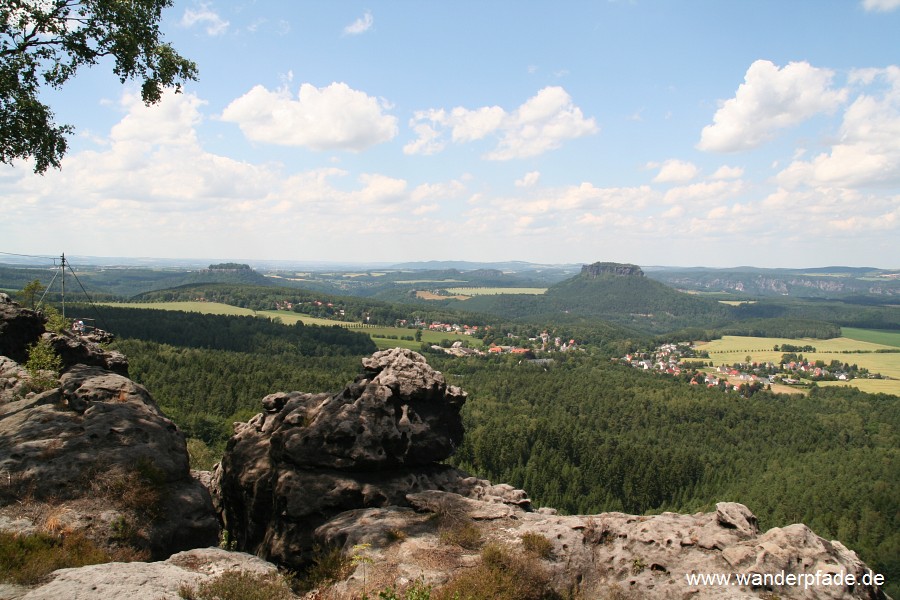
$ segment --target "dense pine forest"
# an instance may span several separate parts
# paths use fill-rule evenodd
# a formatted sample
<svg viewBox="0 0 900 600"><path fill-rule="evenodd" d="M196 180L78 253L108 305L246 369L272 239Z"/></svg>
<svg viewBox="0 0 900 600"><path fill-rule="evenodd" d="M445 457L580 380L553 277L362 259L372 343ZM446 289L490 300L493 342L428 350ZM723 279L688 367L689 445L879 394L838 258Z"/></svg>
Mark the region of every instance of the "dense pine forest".
<svg viewBox="0 0 900 600"><path fill-rule="evenodd" d="M538 503L572 513L623 511L631 513L708 510L722 500L743 502L757 514L764 528L802 522L829 539L840 539L894 582L900 575L900 499L895 490L900 477L900 404L896 396L865 394L849 388L818 389L808 396L784 396L762 392L747 399L583 357L571 357L548 368L514 364L452 363L437 364L471 394L463 412L468 436L453 462L478 475L525 488Z"/></svg>

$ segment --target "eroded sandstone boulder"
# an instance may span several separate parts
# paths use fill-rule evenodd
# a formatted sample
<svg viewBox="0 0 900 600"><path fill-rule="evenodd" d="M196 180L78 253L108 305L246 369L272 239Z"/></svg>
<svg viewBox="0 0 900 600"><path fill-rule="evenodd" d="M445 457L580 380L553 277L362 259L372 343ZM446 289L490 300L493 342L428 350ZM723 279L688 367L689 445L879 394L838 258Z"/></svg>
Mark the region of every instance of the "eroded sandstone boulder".
<svg viewBox="0 0 900 600"><path fill-rule="evenodd" d="M23 600L98 599L109 600L183 600L183 589L191 589L228 571L236 571L264 575L277 573L277 567L256 557L237 552L230 552L216 548L202 548L178 553L164 561L151 563L136 562L128 563L108 563L76 568L62 569L53 573L51 581L23 595Z"/></svg>
<svg viewBox="0 0 900 600"><path fill-rule="evenodd" d="M0 357L0 517L32 519L36 528L64 532L83 531L99 542L121 543L139 547L155 558L164 558L174 552L217 543L219 528L207 489L191 476L184 436L161 412L147 390L125 376L105 368L118 365L120 371L128 368L123 358L79 337L38 332L55 344L60 341L70 349L69 359L93 357L100 365L68 364L54 388L39 392L30 391L30 375L13 359ZM31 312L10 301L4 305L2 323L18 322L21 317L30 322ZM28 343L24 336L16 343Z"/></svg>
<svg viewBox="0 0 900 600"><path fill-rule="evenodd" d="M39 339L44 330L45 318L33 310L23 308L11 299L7 294L0 292L0 356L6 356L17 362L24 363L27 359L27 347Z"/></svg>
<svg viewBox="0 0 900 600"><path fill-rule="evenodd" d="M525 493L477 479L437 462L450 456L462 441L463 429L459 412L465 400L465 392L446 383L442 374L432 369L421 355L403 348L379 352L363 360L364 373L338 394L278 393L263 398L264 412L237 427L211 483L214 499L226 528L238 548L297 569L311 557L315 529L342 511L368 507L409 506L408 493L429 490L448 490L530 507Z"/></svg>
<svg viewBox="0 0 900 600"><path fill-rule="evenodd" d="M439 588L469 573L483 561L480 555L484 546L500 547L523 562L533 580L564 597L679 600L688 599L850 599L883 600L887 598L877 586L862 584L827 584L823 574L849 574L861 582L869 569L856 555L837 542L826 541L801 524L760 533L755 525L756 518L745 506L735 503L719 503L714 512L689 515L670 513L648 516L611 513L565 516L526 511L438 491L410 494L411 508L394 506L353 510L337 515L318 528L316 538L324 542L342 546L349 555L365 547L366 566L328 590L332 598L357 598L366 587L390 586L401 588L416 581ZM462 522L475 529L477 544L466 548L452 542L450 532ZM526 541L543 539L547 550L539 556ZM446 526L447 514L452 515L455 522ZM716 582L703 576L728 578Z"/></svg>

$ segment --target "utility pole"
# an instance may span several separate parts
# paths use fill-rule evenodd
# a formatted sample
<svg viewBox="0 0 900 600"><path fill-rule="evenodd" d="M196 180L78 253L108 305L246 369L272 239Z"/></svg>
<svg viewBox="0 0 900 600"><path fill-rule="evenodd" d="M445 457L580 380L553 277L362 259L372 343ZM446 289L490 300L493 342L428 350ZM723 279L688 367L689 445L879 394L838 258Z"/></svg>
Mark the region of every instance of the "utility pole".
<svg viewBox="0 0 900 600"><path fill-rule="evenodd" d="M61 255L61 272L62 280L61 278L62 301L62 316L64 320L66 315L65 310L65 278L66 260L63 252Z"/></svg>

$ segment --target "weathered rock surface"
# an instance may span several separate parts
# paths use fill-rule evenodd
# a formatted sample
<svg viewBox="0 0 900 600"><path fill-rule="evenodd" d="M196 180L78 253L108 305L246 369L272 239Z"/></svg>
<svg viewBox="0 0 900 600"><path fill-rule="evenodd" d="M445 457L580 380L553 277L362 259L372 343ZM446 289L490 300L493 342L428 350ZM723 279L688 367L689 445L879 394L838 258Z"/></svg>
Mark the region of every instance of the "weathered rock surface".
<svg viewBox="0 0 900 600"><path fill-rule="evenodd" d="M586 598L719 599L773 598L832 599L883 599L887 597L873 585L825 585L825 574L852 574L860 582L869 570L861 560L838 542L827 542L800 524L759 534L753 515L743 504L718 503L716 512L687 515L671 513L645 517L610 512L591 516L562 516L542 514L461 497L454 494L434 491L410 496L414 509L396 506L352 510L336 516L318 528L315 536L322 542L342 545L348 553L367 543L366 585L404 585L417 580L439 587L479 562L478 550L467 550L447 543L441 533L440 518L449 508L458 520L467 519L478 529L484 543L500 543L514 553L525 555L523 536L542 536L553 546L549 556L534 563L553 589ZM774 581L741 585L736 576L750 577L755 574L809 576L808 585L788 585ZM360 568L351 578L334 586L329 597L350 598L362 593L364 576ZM717 574L731 578L731 584L701 584L690 577Z"/></svg>
<svg viewBox="0 0 900 600"><path fill-rule="evenodd" d="M29 375L10 358L0 358L0 515L8 518L33 517L37 526L51 514L62 531L83 530L97 540L114 537L146 549L153 557L164 558L173 552L216 543L219 529L207 489L191 477L184 436L161 412L147 390L126 377L102 367L77 364L66 367L55 388L40 393L28 392ZM44 333L53 340L62 340L71 351L70 357L91 357L108 366L127 367L127 363L88 341L78 350L79 337ZM4 320L18 322L22 313L30 320L30 312L11 302L4 304Z"/></svg>
<svg viewBox="0 0 900 600"><path fill-rule="evenodd" d="M582 277L596 278L605 275L630 276L641 277L645 276L642 270L638 265L606 262L598 262L588 265L583 265L581 272Z"/></svg>
<svg viewBox="0 0 900 600"><path fill-rule="evenodd" d="M422 356L406 349L378 352L363 361L364 373L339 394L278 393L263 398L264 411L245 424L239 424L212 481L213 497L228 532L238 548L295 568L309 560L313 546L315 528L345 510L369 507L408 506L407 493L429 490L447 490L529 506L526 496L508 486L492 486L488 482L469 477L454 468L436 463L450 456L462 440L463 430L459 413L466 396L459 388L447 385L442 375L427 364Z"/></svg>
<svg viewBox="0 0 900 600"><path fill-rule="evenodd" d="M54 572L52 581L25 594L22 600L182 600L179 590L183 586L194 587L227 571L242 571L252 573L267 574L277 572L275 566L251 555L214 548L203 548L178 553L161 562L107 563L78 568L62 569Z"/></svg>
<svg viewBox="0 0 900 600"><path fill-rule="evenodd" d="M47 340L62 360L64 369L77 365L97 366L127 377L128 373L128 363L126 357L121 352L105 350L94 340L99 338L92 336L85 336L67 332L63 333L45 333L41 336Z"/></svg>
<svg viewBox="0 0 900 600"><path fill-rule="evenodd" d="M0 356L5 356L23 364L27 359L27 347L39 339L44 330L45 319L34 311L22 308L5 293L0 293Z"/></svg>

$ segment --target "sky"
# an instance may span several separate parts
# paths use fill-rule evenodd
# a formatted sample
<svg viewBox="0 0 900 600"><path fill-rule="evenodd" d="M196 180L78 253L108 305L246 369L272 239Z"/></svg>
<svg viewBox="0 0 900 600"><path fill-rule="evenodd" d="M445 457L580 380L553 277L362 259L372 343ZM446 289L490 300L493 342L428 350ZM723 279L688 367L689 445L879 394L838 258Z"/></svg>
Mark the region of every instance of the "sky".
<svg viewBox="0 0 900 600"><path fill-rule="evenodd" d="M0 252L20 254L358 262L397 262L426 260L525 261L548 264L608 261L651 265L729 267L744 265L797 268L836 265L900 268L900 0L708 0L476 1L175 0L161 18L162 37L198 66L199 78L150 108L141 103L136 82L121 83L106 62L80 72L64 88L44 93L59 122L75 126L62 167L37 176L29 162L0 165Z"/></svg>

